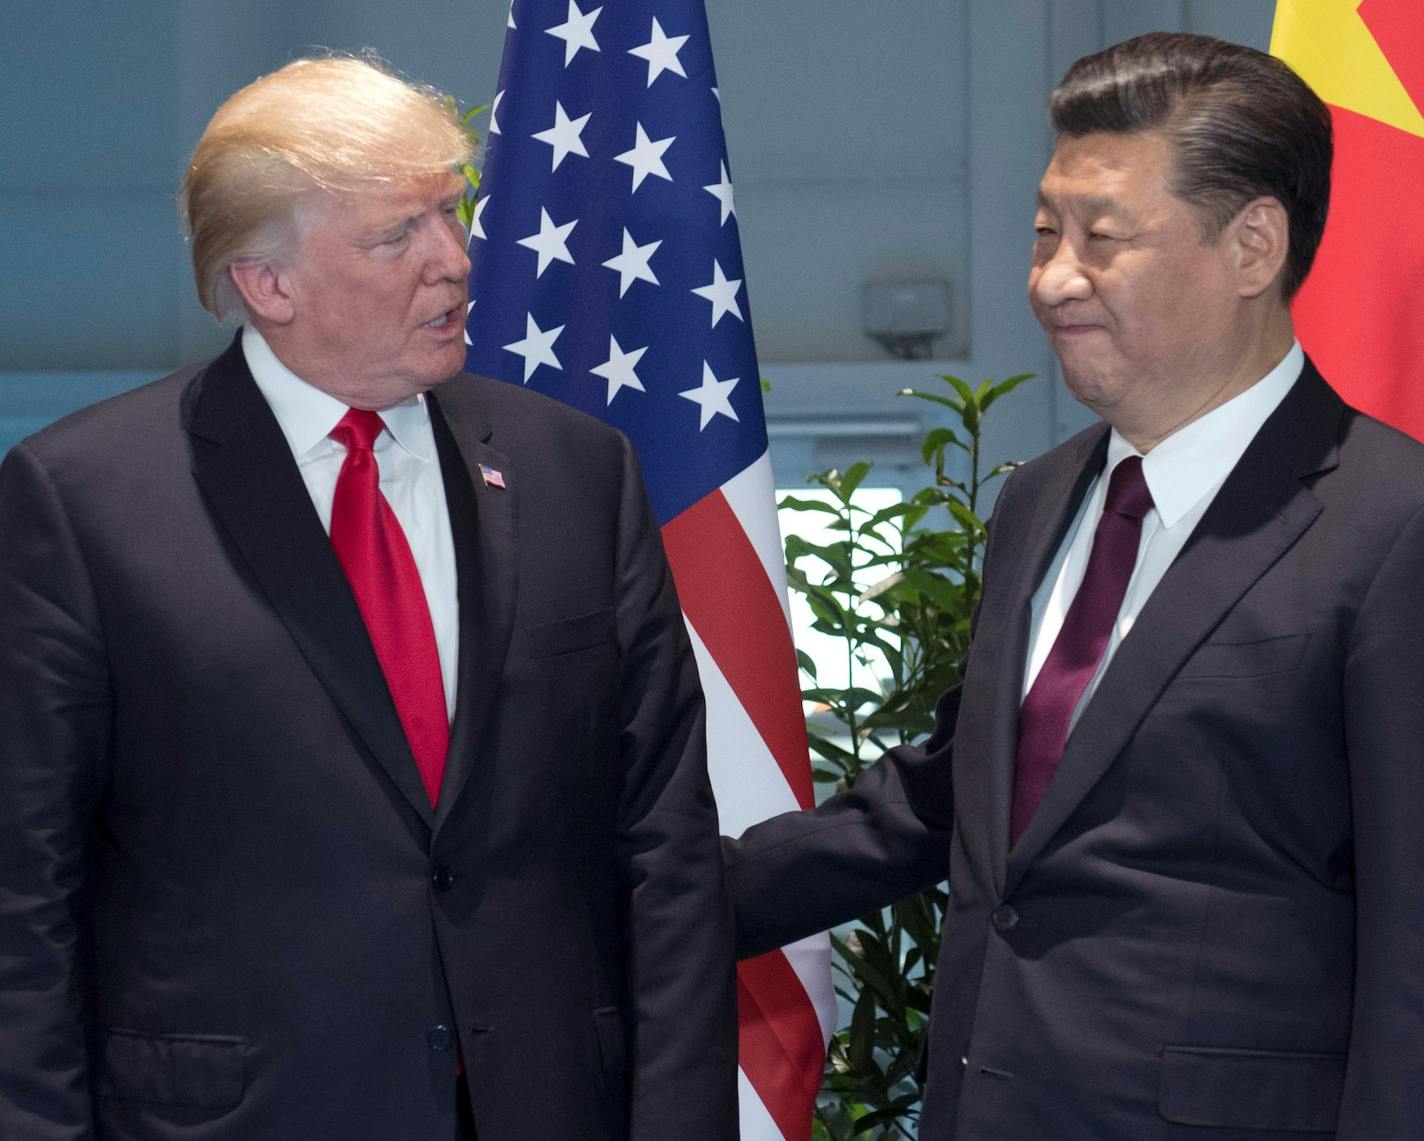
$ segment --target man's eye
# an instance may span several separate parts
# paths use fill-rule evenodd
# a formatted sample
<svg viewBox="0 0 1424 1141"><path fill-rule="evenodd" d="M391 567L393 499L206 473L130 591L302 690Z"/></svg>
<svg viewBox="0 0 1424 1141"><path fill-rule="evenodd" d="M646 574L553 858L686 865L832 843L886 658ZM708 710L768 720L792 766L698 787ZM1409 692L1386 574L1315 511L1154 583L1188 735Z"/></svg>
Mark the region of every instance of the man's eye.
<svg viewBox="0 0 1424 1141"><path fill-rule="evenodd" d="M1116 235L1095 231L1091 231L1088 236L1090 241L1095 241L1102 242L1118 240Z"/></svg>

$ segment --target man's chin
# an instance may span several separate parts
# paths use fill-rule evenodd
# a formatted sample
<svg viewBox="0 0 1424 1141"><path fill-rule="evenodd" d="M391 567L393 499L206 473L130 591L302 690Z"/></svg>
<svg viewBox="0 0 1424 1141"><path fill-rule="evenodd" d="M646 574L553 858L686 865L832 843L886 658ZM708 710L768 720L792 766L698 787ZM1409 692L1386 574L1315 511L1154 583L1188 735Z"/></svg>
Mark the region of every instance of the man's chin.
<svg viewBox="0 0 1424 1141"><path fill-rule="evenodd" d="M466 364L466 351L462 340L458 346L458 350L441 353L433 360L425 375L428 379L424 386L427 390L444 383L464 371Z"/></svg>
<svg viewBox="0 0 1424 1141"><path fill-rule="evenodd" d="M1099 371L1075 367L1060 356L1059 361L1066 386L1070 394L1075 400L1101 415L1106 404L1109 386L1106 379Z"/></svg>

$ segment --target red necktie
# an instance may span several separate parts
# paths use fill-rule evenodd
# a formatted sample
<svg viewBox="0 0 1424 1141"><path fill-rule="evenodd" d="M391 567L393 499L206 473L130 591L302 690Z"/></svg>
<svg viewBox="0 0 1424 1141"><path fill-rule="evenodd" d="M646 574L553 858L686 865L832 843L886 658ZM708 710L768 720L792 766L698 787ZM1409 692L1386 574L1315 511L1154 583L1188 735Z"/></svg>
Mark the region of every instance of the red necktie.
<svg viewBox="0 0 1424 1141"><path fill-rule="evenodd" d="M336 484L329 538L351 586L432 806L438 798L449 738L449 725L436 638L419 572L399 521L379 488L379 469L371 448L385 426L378 413L351 408L330 434L348 450Z"/></svg>
<svg viewBox="0 0 1424 1141"><path fill-rule="evenodd" d="M1153 505L1138 456L1131 456L1116 465L1109 482L1103 514L1098 524L1084 577L1048 655L1021 706L1010 829L1010 846L1021 836L1050 783L1063 752L1076 707L1096 671L1120 610L1137 558L1142 518Z"/></svg>

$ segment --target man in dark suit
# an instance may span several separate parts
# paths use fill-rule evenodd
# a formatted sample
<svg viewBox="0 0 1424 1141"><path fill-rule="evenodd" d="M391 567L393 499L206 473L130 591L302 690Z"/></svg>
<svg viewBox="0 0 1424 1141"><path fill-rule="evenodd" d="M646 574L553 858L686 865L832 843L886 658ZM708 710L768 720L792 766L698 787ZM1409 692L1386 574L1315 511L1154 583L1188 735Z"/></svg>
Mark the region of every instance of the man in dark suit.
<svg viewBox="0 0 1424 1141"><path fill-rule="evenodd" d="M1294 343L1287 303L1307 272L1326 217L1331 149L1328 111L1284 65L1258 52L1198 36L1151 34L1075 63L1051 98L1057 145L1041 184L1029 292L1073 393L1106 420L1013 473L994 508L972 650L961 689L945 695L929 742L891 752L850 790L807 815L776 818L726 846L744 954L847 919L949 875L950 905L938 967L920 1137L964 1141L1272 1141L1310 1137L1388 1141L1419 1137L1424 1113L1424 908L1416 884L1424 874L1424 448L1344 405Z"/></svg>
<svg viewBox="0 0 1424 1141"><path fill-rule="evenodd" d="M622 436L569 409L518 388L459 374L465 355L466 239L456 214L469 142L439 97L357 59L298 61L240 91L215 115L193 157L182 191L200 296L215 314L241 314L244 330L222 356L69 418L14 448L0 470L0 1137L22 1141L392 1141L569 1139L722 1141L737 1134L732 940L704 755L702 701L679 609L633 456Z"/></svg>

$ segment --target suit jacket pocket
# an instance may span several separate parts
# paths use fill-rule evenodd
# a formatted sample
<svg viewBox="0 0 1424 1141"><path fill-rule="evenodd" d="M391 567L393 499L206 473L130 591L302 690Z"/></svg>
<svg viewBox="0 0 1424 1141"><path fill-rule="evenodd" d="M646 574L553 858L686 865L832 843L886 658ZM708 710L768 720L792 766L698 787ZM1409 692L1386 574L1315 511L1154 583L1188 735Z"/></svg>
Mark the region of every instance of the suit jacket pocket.
<svg viewBox="0 0 1424 1141"><path fill-rule="evenodd" d="M1162 1054L1159 1111L1165 1120L1184 1125L1260 1130L1335 1133L1344 1077L1345 1057L1339 1054L1266 1051L1167 1045Z"/></svg>
<svg viewBox="0 0 1424 1141"><path fill-rule="evenodd" d="M1308 640L1308 634L1299 633L1248 642L1223 642L1209 641L1201 645L1179 671L1178 678L1248 678L1288 672L1298 667Z"/></svg>
<svg viewBox="0 0 1424 1141"><path fill-rule="evenodd" d="M537 658L573 652L608 643L614 640L616 633L613 609L607 608L576 617L551 621L525 627L524 632L530 656Z"/></svg>
<svg viewBox="0 0 1424 1141"><path fill-rule="evenodd" d="M98 1096L193 1108L224 1109L238 1105L244 1092L244 1039L218 1035L151 1034L121 1029L102 1030L97 1049L95 1089Z"/></svg>

